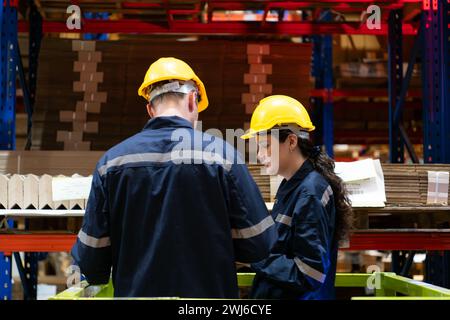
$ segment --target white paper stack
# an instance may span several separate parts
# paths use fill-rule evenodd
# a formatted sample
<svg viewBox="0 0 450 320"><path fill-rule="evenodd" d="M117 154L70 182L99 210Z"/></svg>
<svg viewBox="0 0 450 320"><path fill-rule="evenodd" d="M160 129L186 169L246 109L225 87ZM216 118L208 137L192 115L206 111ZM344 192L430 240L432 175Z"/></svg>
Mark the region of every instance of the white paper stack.
<svg viewBox="0 0 450 320"><path fill-rule="evenodd" d="M71 200L76 201L83 199L87 199L89 195L90 190L92 181L92 176L87 177L83 177L76 175L70 177L60 176L62 177L54 177L52 180L52 201L67 201Z"/></svg>
<svg viewBox="0 0 450 320"><path fill-rule="evenodd" d="M380 161L371 159L366 159L361 161L349 162L335 162L335 172L345 183L349 193L349 197L352 203L352 207L385 207L386 197L384 182L384 177Z"/></svg>

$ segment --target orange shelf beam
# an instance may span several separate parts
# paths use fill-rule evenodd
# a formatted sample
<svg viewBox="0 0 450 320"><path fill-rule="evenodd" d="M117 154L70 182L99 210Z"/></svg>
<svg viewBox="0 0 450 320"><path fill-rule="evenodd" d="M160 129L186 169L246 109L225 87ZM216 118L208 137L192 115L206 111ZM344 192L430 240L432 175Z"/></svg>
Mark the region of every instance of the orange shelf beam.
<svg viewBox="0 0 450 320"><path fill-rule="evenodd" d="M438 250L450 250L450 232L375 232L365 231L363 232L355 232L350 239L350 247L340 250ZM9 254L12 252L69 252L74 244L77 236L74 234L0 234L0 251Z"/></svg>
<svg viewBox="0 0 450 320"><path fill-rule="evenodd" d="M76 240L77 235L73 234L52 234L43 233L39 234L0 234L0 252L10 253L13 252L69 252Z"/></svg>

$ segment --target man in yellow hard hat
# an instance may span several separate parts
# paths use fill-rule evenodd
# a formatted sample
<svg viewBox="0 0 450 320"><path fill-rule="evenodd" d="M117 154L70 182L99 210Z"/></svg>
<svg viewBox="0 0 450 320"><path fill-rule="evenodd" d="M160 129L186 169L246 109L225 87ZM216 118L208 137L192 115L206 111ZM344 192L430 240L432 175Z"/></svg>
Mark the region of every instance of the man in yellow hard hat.
<svg viewBox="0 0 450 320"><path fill-rule="evenodd" d="M148 101L147 110L151 118L141 132L122 142L106 152L97 164L83 224L72 252L74 259L89 282L95 284L108 282L112 270L115 297L161 297L238 298L235 261L246 263L256 262L267 256L276 237L274 221L268 213L258 188L236 150L221 139L197 131L193 128L199 113L208 107L208 99L204 85L187 63L175 58L160 58L149 67L138 93ZM212 143L216 154L204 149Z"/></svg>
<svg viewBox="0 0 450 320"><path fill-rule="evenodd" d="M335 298L334 287L338 245L339 241L345 239L351 224L352 212L343 182L334 172L334 161L312 144L308 134L315 129L305 108L297 99L283 95L272 95L261 100L253 113L248 132L241 138L246 139L256 137L258 145L258 157L270 173L284 177L277 192L272 214L275 219L279 236L276 244L267 258L250 265L256 273L250 297L260 299L331 299Z"/></svg>

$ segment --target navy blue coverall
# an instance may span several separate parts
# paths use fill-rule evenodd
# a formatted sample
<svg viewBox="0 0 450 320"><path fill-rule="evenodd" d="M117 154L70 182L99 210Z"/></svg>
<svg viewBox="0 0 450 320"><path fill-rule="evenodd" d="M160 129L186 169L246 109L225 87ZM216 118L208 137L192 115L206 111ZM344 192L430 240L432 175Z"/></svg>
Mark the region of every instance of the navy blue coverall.
<svg viewBox="0 0 450 320"><path fill-rule="evenodd" d="M276 196L276 201L272 211L272 215L276 222L278 233L278 239L272 250L269 257L259 262L251 264L252 269L256 272L251 294L251 298L264 299L335 299L334 286L338 245L334 244L335 210L335 204L332 189L322 175L315 171L311 160L306 160L300 168L291 179L282 181Z"/></svg>
<svg viewBox="0 0 450 320"><path fill-rule="evenodd" d="M72 256L90 284L101 284L109 282L111 270L115 297L193 297L238 298L235 261L246 263L256 262L267 257L276 239L276 228L273 219L268 212L259 190L237 151L221 139L193 129L187 120L174 116L150 119L142 131L108 150L99 161L93 175L93 180L82 227L72 251Z"/></svg>

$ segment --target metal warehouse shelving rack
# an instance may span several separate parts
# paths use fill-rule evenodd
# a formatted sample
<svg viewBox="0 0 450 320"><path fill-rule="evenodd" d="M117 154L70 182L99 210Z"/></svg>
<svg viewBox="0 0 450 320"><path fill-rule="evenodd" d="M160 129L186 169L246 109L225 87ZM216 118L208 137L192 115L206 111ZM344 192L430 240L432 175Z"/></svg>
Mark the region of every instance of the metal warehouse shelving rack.
<svg viewBox="0 0 450 320"><path fill-rule="evenodd" d="M76 3L94 13L108 12L136 14L142 18L119 18L115 20L95 19L82 19L82 30L68 30L64 20L44 20L33 0L27 0L28 21L18 21L18 0L4 0L0 8L1 45L0 51L0 149L15 150L16 72L19 76L28 118L28 135L30 139L40 42L44 33L60 33L75 32L97 34L117 33L140 34L250 35L280 35L305 36L304 40L313 42L312 68L311 73L315 78L315 89L311 93L315 109L323 111L318 125L321 129L326 150L332 157L333 135L333 99L338 97L369 96L389 96L389 125L390 159L393 163L404 163L404 148L408 151L412 160L418 161L401 121L405 96L420 96L420 92L408 90L414 64L421 53L423 85L424 155L425 162L450 163L450 7L449 0L367 0L279 1L236 0L232 1L150 1L146 2L116 1L100 3L80 0ZM389 69L388 90L360 91L334 90L332 60L332 34L367 34L388 36L388 63ZM37 252L68 251L75 240L75 234L0 234L0 278L0 299L11 299L11 253L26 252L24 264L18 264L27 299L36 298L37 268ZM421 230L370 231L353 234L351 249L360 250L370 249L393 250L445 250L444 254L427 265L434 277L427 280L450 288L450 235L447 231ZM331 9L344 12L361 13L369 4L378 4L383 11L381 28L372 30L360 22L332 21ZM262 21L214 21L215 10L261 10ZM26 81L18 44L18 32L29 32L29 73ZM416 38L405 77L402 72L402 36L411 36ZM312 10L313 15L301 21L283 21L284 12L289 10ZM417 4L421 6L419 22L416 15L402 18L402 8L407 4ZM400 254L394 254L394 273L412 262L413 253L401 264ZM269 22L265 19L272 10L279 12L278 22ZM62 8L67 7L67 2L52 2ZM28 214L17 212L15 216L23 216ZM15 213L11 212L4 217L12 217Z"/></svg>
<svg viewBox="0 0 450 320"><path fill-rule="evenodd" d="M349 247L339 249L343 251L364 250L422 250L450 250L450 230L437 231L432 229L417 230L399 229L394 231L378 230L373 229L371 230L360 230L352 235ZM69 252L76 240L77 235L65 233L24 233L0 234L0 251L8 253L15 252Z"/></svg>

